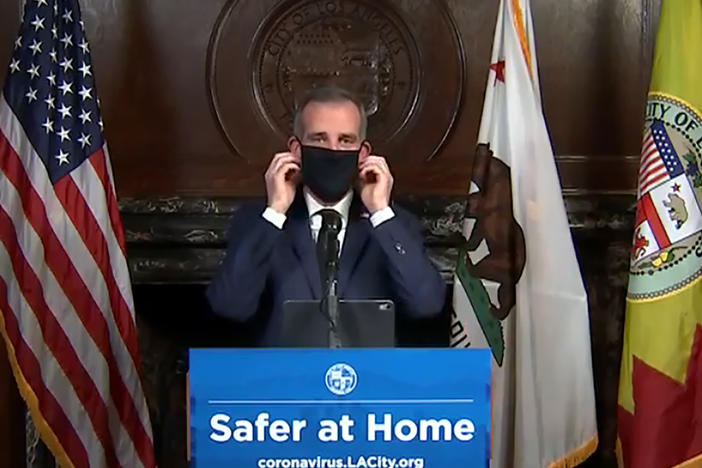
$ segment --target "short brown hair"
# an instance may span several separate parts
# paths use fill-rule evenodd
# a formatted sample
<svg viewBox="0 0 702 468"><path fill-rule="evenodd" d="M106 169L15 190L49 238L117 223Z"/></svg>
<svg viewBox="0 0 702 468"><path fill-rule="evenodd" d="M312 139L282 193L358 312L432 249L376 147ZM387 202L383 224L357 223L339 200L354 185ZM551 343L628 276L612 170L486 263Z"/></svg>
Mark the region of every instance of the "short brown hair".
<svg viewBox="0 0 702 468"><path fill-rule="evenodd" d="M302 113L306 106L311 102L324 103L330 103L351 102L358 108L361 122L359 132L359 136L362 140L366 138L367 124L367 115L363 103L351 92L343 88L333 85L326 85L318 87L313 87L306 92L298 104L295 113L293 123L293 130L295 135L301 138L303 137L304 131L302 120Z"/></svg>

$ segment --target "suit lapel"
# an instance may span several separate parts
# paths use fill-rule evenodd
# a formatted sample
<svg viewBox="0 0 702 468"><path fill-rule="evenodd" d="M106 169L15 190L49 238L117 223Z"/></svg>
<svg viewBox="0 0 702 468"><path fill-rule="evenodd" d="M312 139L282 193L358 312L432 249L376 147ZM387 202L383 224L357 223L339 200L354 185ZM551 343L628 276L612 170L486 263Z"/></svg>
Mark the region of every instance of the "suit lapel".
<svg viewBox="0 0 702 468"><path fill-rule="evenodd" d="M309 225L307 210L301 192L299 192L294 205L291 215L288 219L287 226L291 237L294 250L299 259L312 290L314 298L318 299L321 298L321 279L316 251L316 246L312 237Z"/></svg>
<svg viewBox="0 0 702 468"><path fill-rule="evenodd" d="M350 209L348 222L341 253L338 278L339 278L339 289L338 294L341 298L345 290L348 285L350 277L360 257L360 255L369 237L370 223L368 219L361 216L361 201L355 197Z"/></svg>

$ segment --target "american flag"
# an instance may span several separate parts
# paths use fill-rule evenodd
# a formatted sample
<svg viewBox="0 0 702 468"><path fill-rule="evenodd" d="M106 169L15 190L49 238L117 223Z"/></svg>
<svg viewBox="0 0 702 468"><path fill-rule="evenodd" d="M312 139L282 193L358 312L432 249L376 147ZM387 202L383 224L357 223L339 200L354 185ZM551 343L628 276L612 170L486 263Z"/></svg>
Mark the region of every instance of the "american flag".
<svg viewBox="0 0 702 468"><path fill-rule="evenodd" d="M155 467L151 427L139 375L139 357L132 296L122 227L102 125L89 49L77 0L27 0L20 32L16 40L0 102L0 327L19 388L42 437L62 466L89 467Z"/></svg>
<svg viewBox="0 0 702 468"><path fill-rule="evenodd" d="M683 173L683 169L676 152L662 122L656 119L645 133L642 148L642 153L640 163L638 186L639 190L639 197L647 193L648 191L666 181Z"/></svg>

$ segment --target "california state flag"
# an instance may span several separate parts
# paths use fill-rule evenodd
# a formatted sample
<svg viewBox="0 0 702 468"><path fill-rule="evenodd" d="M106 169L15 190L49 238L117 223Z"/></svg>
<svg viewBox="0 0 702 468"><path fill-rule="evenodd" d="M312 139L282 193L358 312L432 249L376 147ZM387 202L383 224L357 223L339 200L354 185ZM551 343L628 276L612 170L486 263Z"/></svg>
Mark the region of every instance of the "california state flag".
<svg viewBox="0 0 702 468"><path fill-rule="evenodd" d="M464 224L465 246L458 260L454 293L454 317L451 328L452 345L458 347L491 348L494 359L493 383L492 468L512 467L529 468L575 466L587 458L598 446L587 299L574 250L548 133L542 111L530 5L528 0L501 0L498 14L479 136Z"/></svg>

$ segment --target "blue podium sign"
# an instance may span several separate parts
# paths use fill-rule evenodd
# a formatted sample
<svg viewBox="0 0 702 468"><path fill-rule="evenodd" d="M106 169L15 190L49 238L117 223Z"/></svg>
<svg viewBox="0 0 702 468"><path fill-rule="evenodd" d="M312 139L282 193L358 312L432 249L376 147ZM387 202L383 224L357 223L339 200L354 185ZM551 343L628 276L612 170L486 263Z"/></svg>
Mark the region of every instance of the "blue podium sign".
<svg viewBox="0 0 702 468"><path fill-rule="evenodd" d="M491 356L489 350L433 349L190 349L191 467L229 466L259 468L366 468L485 467L489 466Z"/></svg>

